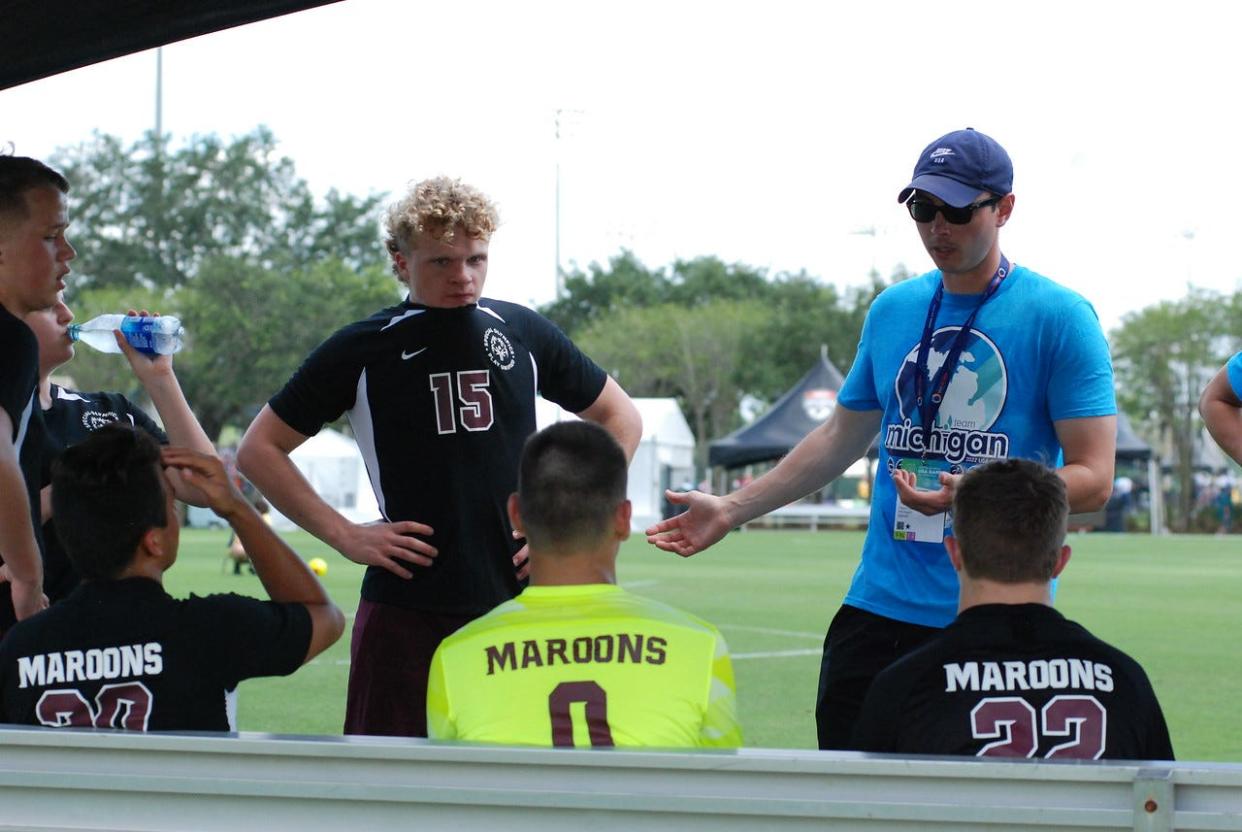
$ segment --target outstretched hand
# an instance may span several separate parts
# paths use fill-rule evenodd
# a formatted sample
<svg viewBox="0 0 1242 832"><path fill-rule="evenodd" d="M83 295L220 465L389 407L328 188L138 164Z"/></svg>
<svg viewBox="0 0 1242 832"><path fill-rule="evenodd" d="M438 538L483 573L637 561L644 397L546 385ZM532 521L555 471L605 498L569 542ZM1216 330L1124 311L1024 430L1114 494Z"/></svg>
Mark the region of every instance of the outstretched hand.
<svg viewBox="0 0 1242 832"><path fill-rule="evenodd" d="M961 476L943 472L939 473L940 490L921 490L917 488L917 476L913 473L899 468L893 471L892 475L899 498L904 505L925 515L931 516L945 512L951 509L956 488Z"/></svg>
<svg viewBox="0 0 1242 832"><path fill-rule="evenodd" d="M723 499L719 497L698 491L678 492L668 490L665 495L671 504L688 506L687 511L655 524L646 530L647 542L665 551L671 552L683 557L689 557L709 547L724 537L731 527Z"/></svg>

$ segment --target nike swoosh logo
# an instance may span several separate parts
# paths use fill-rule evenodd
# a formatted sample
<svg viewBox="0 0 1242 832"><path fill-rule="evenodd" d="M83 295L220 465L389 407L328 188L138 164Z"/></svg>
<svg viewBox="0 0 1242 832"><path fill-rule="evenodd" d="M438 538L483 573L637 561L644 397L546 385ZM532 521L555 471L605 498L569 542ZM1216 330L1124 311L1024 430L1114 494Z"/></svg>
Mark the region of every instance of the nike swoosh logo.
<svg viewBox="0 0 1242 832"><path fill-rule="evenodd" d="M407 352L403 351L401 355L403 360L408 360L426 351L426 347L417 350L412 352Z"/></svg>

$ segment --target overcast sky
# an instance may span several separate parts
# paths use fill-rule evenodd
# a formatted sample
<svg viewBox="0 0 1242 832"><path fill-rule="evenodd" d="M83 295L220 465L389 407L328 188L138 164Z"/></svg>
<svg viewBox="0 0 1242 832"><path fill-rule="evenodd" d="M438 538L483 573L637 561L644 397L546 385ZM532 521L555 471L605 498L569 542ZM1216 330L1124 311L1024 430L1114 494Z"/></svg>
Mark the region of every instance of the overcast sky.
<svg viewBox="0 0 1242 832"><path fill-rule="evenodd" d="M400 191L408 181L442 173L463 177L495 196L504 223L493 242L488 294L527 303L545 302L554 295L557 161L561 172L560 258L567 265L602 261L629 246L650 266L708 254L777 271L806 270L840 286L860 283L873 266L886 276L899 262L918 272L931 266L897 197L921 148L942 133L970 125L999 139L1014 160L1017 207L1002 239L1008 256L1087 295L1110 329L1127 311L1184 294L1188 283L1232 292L1242 276L1235 243L1242 228L1242 155L1235 42L1240 20L1231 3L949 2L546 2L419 3L347 0L338 4L171 45L164 49L164 129L178 138L206 131L235 136L267 123L315 190ZM146 52L0 92L0 142L12 141L19 153L44 157L99 130L132 139L153 125L155 56ZM561 140L555 140L556 111L563 111Z"/></svg>

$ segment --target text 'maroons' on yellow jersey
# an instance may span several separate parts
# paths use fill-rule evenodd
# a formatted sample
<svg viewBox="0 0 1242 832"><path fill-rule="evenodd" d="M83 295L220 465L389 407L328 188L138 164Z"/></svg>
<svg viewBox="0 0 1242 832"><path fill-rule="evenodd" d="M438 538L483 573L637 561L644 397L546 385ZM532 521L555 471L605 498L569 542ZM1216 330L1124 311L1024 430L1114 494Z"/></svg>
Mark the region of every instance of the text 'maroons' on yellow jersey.
<svg viewBox="0 0 1242 832"><path fill-rule="evenodd" d="M633 595L611 584L532 586L442 641L432 662L427 703L430 738L542 746L738 747L741 743L731 663L724 640L712 624L667 605Z"/></svg>

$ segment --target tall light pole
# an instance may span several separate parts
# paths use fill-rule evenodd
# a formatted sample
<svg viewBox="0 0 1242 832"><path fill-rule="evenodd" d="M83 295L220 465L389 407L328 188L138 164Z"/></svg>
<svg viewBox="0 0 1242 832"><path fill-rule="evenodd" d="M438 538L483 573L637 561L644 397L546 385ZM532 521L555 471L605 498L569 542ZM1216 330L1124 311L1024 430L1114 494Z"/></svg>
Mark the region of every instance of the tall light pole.
<svg viewBox="0 0 1242 832"><path fill-rule="evenodd" d="M558 108L555 111L554 125L555 187L555 273L556 299L561 299L565 292L565 273L562 267L560 238L561 238L561 145L563 129L572 127L574 117L583 115L583 110Z"/></svg>
<svg viewBox="0 0 1242 832"><path fill-rule="evenodd" d="M848 233L854 236L867 236L872 238L871 251L871 267L869 277L878 274L877 269L877 256L878 238L879 232L876 226L871 226L854 230Z"/></svg>
<svg viewBox="0 0 1242 832"><path fill-rule="evenodd" d="M561 206L560 147L562 109L558 108L555 112L555 144L554 148L555 164L555 299L560 300L564 294L564 273L561 265L560 246Z"/></svg>
<svg viewBox="0 0 1242 832"><path fill-rule="evenodd" d="M156 77L155 100L155 123L154 127L158 147L158 142L162 135L162 47L157 47L156 54Z"/></svg>

